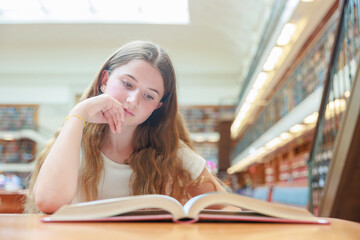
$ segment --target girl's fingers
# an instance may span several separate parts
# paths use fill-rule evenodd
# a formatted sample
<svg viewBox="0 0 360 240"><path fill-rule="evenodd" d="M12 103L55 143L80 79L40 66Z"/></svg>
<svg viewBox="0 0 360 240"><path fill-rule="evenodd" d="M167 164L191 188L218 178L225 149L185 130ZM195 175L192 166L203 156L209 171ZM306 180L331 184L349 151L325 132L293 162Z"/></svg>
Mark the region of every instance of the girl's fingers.
<svg viewBox="0 0 360 240"><path fill-rule="evenodd" d="M111 131L114 133L116 132L116 127L112 114L109 112L112 112L108 110L104 112L104 115L105 119L106 119Z"/></svg>
<svg viewBox="0 0 360 240"><path fill-rule="evenodd" d="M117 115L116 113L117 117L117 121L119 128L118 132L120 133L121 132L121 128L124 121L124 109L122 107L122 106L116 109L117 111L116 110Z"/></svg>
<svg viewBox="0 0 360 240"><path fill-rule="evenodd" d="M115 125L116 132L119 132L120 134L121 130L121 122L119 120L120 115L118 111L116 110L118 109L113 109L112 108L111 113L113 117L113 121Z"/></svg>
<svg viewBox="0 0 360 240"><path fill-rule="evenodd" d="M119 133L121 133L122 126L122 122L117 122L116 131Z"/></svg>
<svg viewBox="0 0 360 240"><path fill-rule="evenodd" d="M88 115L88 121L94 123L106 123L109 125L110 129L113 133L120 133L122 128L122 123L123 125L125 115L124 113L124 109L122 105L119 101L108 95L104 94L97 96L84 101L83 105L87 109Z"/></svg>
<svg viewBox="0 0 360 240"><path fill-rule="evenodd" d="M108 116L107 121L111 127L114 126L110 129L115 133L116 132L121 133L122 123L123 123L122 119L122 115L123 109L118 107L114 107L106 111Z"/></svg>
<svg viewBox="0 0 360 240"><path fill-rule="evenodd" d="M118 133L121 133L122 122L121 119L121 114L117 108L117 111L115 111L116 119L116 129Z"/></svg>
<svg viewBox="0 0 360 240"><path fill-rule="evenodd" d="M121 107L121 119L123 123L125 120L125 112L123 107Z"/></svg>
<svg viewBox="0 0 360 240"><path fill-rule="evenodd" d="M109 111L111 116L112 116L112 120L114 124L114 128L115 132L113 133L118 132L119 132L119 124L117 111L114 109L112 109Z"/></svg>

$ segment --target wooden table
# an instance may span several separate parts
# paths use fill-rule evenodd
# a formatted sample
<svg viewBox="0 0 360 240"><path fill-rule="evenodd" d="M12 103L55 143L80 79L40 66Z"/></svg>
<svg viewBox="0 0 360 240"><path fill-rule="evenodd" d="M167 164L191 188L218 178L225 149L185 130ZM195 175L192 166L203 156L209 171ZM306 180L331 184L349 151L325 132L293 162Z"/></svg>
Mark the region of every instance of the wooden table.
<svg viewBox="0 0 360 240"><path fill-rule="evenodd" d="M102 239L106 240L115 239L139 239L143 240L154 239L160 239L173 240L180 239L185 240L189 239L204 240L248 239L272 239L276 240L287 239L313 239L322 240L339 239L344 240L349 239L360 240L360 223L336 219L330 219L331 225L287 224L251 223L205 223L183 224L152 222L142 223L138 222L128 223L48 223L42 223L39 215L13 214L0 214L0 240L19 239L23 240L30 239L43 240L72 239L81 240Z"/></svg>

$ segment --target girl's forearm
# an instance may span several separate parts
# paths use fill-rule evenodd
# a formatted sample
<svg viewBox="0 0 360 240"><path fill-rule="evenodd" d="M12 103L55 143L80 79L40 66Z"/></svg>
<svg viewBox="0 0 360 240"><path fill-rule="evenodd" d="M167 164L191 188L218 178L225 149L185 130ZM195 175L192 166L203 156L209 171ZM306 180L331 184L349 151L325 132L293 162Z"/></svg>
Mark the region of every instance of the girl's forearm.
<svg viewBox="0 0 360 240"><path fill-rule="evenodd" d="M40 170L34 189L34 196L36 204L41 211L49 213L53 212L63 205L71 202L75 194L77 186L81 142L84 123L79 117L69 117L66 121L59 135L44 162Z"/></svg>

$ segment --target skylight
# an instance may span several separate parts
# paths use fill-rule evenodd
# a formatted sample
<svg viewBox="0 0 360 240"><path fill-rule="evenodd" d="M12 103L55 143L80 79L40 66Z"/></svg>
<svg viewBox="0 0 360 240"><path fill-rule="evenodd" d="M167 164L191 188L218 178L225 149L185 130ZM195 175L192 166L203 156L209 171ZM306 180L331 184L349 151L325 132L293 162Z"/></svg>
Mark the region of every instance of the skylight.
<svg viewBox="0 0 360 240"><path fill-rule="evenodd" d="M13 23L122 23L155 24L189 24L188 0L0 0L0 23L4 24Z"/></svg>

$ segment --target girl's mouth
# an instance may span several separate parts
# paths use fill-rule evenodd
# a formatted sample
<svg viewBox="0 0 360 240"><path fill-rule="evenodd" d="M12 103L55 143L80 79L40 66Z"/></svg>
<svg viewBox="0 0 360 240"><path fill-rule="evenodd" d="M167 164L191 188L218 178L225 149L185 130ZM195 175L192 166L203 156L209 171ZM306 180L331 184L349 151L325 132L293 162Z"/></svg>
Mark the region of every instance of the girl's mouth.
<svg viewBox="0 0 360 240"><path fill-rule="evenodd" d="M134 114L130 111L128 109L124 108L124 110L125 114L130 116L134 116Z"/></svg>

